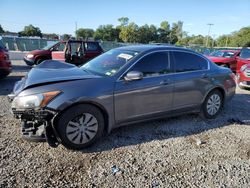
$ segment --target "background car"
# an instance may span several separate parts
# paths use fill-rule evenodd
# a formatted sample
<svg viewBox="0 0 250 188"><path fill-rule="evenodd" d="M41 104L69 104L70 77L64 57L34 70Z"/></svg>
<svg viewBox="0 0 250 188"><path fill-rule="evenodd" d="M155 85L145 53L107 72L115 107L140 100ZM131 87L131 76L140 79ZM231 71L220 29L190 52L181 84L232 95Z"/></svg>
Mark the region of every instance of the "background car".
<svg viewBox="0 0 250 188"><path fill-rule="evenodd" d="M0 41L0 79L3 78L4 78L8 75L9 75L12 69L11 61L9 60L9 56L8 51L5 47L1 40Z"/></svg>
<svg viewBox="0 0 250 188"><path fill-rule="evenodd" d="M235 72L236 70L236 66L237 62L236 57L238 57L240 53L240 50L218 50L213 52L206 56L210 59L210 60L220 66L226 67L231 69L231 70Z"/></svg>
<svg viewBox="0 0 250 188"><path fill-rule="evenodd" d="M53 42L52 42L48 45L42 49L40 50L35 50L31 51L25 55L24 60L27 65L31 66L40 64L41 62L45 60L52 59L51 53L53 52L51 51L60 51L64 49L66 44L66 42L62 41L61 42L55 41Z"/></svg>
<svg viewBox="0 0 250 188"><path fill-rule="evenodd" d="M243 48L241 51L240 55L237 59L237 73L236 75L238 86L243 89L246 88L250 88L250 48Z"/></svg>
<svg viewBox="0 0 250 188"><path fill-rule="evenodd" d="M70 40L66 43L66 44L65 48L63 50L53 51L52 54L52 59L54 60L58 60L63 61L77 65L81 65L85 63L91 59L103 53L103 49L101 47L98 42L92 41L71 40Z"/></svg>
<svg viewBox="0 0 250 188"><path fill-rule="evenodd" d="M187 49L170 46L148 45L140 45L123 47L111 50L97 57L80 67L67 63L52 60L46 61L32 69L25 78L15 84L13 94L8 96L13 99L12 108L14 115L22 121L22 134L27 139L37 139L46 138L50 146L57 146L60 142L66 147L72 149L82 149L90 145L104 133L120 126L142 121L187 113L198 113L205 118L215 118L220 112L224 104L234 96L236 84L234 79L234 75L230 69L219 67L200 54Z"/></svg>

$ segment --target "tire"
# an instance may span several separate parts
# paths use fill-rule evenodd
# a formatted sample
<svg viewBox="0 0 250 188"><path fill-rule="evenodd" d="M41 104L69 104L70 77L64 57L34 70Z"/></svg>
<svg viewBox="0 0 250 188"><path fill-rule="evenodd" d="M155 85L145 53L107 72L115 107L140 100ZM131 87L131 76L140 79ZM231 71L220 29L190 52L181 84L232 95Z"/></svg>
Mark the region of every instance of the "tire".
<svg viewBox="0 0 250 188"><path fill-rule="evenodd" d="M45 59L41 59L43 58L39 59L36 60L34 65L37 65L43 62Z"/></svg>
<svg viewBox="0 0 250 188"><path fill-rule="evenodd" d="M85 148L89 146L94 143L97 139L101 137L103 133L105 124L103 115L99 109L91 105L83 104L85 105L78 105L71 108L70 108L61 114L57 122L58 122L56 128L61 139L62 143L66 148L76 150L80 150Z"/></svg>
<svg viewBox="0 0 250 188"><path fill-rule="evenodd" d="M204 118L210 119L214 119L220 112L223 107L224 104L223 100L223 96L221 92L219 90L215 89L216 90L212 90L207 96L204 102L203 102L201 111L200 115Z"/></svg>

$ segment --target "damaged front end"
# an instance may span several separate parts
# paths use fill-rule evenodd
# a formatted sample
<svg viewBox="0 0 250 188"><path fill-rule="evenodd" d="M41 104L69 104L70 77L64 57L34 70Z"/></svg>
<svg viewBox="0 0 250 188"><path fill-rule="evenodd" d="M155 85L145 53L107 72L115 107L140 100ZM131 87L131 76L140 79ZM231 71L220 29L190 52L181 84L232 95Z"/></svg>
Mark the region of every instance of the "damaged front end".
<svg viewBox="0 0 250 188"><path fill-rule="evenodd" d="M18 110L13 108L12 111L15 118L20 119L21 123L21 129L22 137L27 140L36 142L40 142L47 141L49 145L53 147L57 147L59 145L60 141L60 140L54 127L52 123L53 122L53 118L55 117L57 113L53 111L47 109L33 110L29 109L25 110Z"/></svg>
<svg viewBox="0 0 250 188"><path fill-rule="evenodd" d="M56 147L60 144L60 140L53 125L53 121L56 116L57 112L54 110L46 107L48 103L61 93L60 91L52 91L36 94L32 94L26 95L23 91L16 96L12 94L8 96L10 101L12 104L11 108L15 118L20 119L21 123L21 129L22 137L27 140L39 142L43 141L47 141L51 147Z"/></svg>

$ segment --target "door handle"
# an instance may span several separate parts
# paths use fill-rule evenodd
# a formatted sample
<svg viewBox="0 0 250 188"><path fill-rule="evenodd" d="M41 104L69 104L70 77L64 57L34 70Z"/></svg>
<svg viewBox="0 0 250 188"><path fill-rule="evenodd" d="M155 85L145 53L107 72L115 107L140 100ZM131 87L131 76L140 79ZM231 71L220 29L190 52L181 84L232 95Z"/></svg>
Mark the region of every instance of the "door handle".
<svg viewBox="0 0 250 188"><path fill-rule="evenodd" d="M202 78L209 78L209 75L207 73L203 73L202 76Z"/></svg>
<svg viewBox="0 0 250 188"><path fill-rule="evenodd" d="M159 83L162 85L168 85L170 82L170 80L163 80Z"/></svg>

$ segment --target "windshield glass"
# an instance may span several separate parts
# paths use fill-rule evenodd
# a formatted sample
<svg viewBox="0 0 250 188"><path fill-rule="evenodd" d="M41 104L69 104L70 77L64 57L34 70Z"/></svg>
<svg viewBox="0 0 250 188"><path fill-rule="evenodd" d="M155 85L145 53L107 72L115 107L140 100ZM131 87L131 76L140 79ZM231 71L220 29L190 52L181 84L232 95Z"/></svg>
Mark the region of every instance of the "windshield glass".
<svg viewBox="0 0 250 188"><path fill-rule="evenodd" d="M217 57L221 57L230 58L234 56L234 52L226 51L215 51L211 53L210 56Z"/></svg>
<svg viewBox="0 0 250 188"><path fill-rule="evenodd" d="M59 42L57 41L48 41L47 44L48 45L41 49L45 50L48 50L56 44Z"/></svg>
<svg viewBox="0 0 250 188"><path fill-rule="evenodd" d="M91 72L93 72L101 75L112 76L116 73L128 62L135 57L138 53L138 52L126 50L117 49L113 49L95 58L87 63L80 68L82 68Z"/></svg>
<svg viewBox="0 0 250 188"><path fill-rule="evenodd" d="M246 48L243 48L240 54L240 58L245 59L250 59L250 49Z"/></svg>

